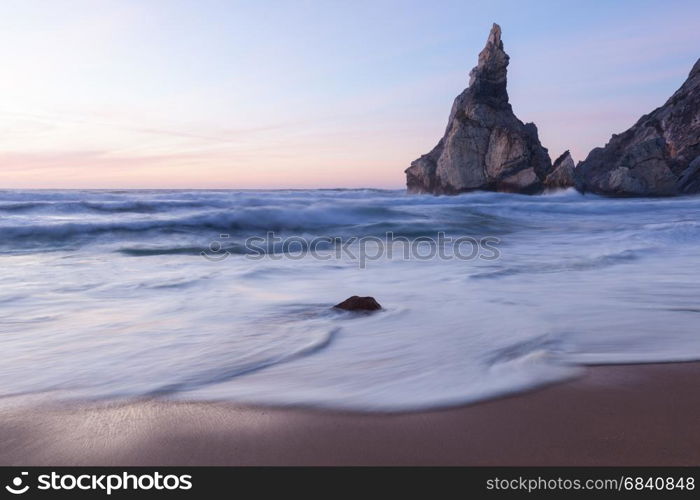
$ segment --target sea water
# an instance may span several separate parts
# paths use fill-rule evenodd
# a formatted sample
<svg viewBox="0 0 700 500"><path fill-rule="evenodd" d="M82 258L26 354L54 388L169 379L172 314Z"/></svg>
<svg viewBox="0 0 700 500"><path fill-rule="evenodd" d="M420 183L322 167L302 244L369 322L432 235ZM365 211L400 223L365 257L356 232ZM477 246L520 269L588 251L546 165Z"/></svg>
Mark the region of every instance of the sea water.
<svg viewBox="0 0 700 500"><path fill-rule="evenodd" d="M453 197L416 196L389 190L189 191L0 191L0 398L35 394L43 397L104 399L154 396L192 400L223 400L246 404L291 405L362 410L396 411L461 404L524 390L576 376L584 364L700 360L700 254L700 197L657 199L607 199L569 191L540 196L477 192ZM360 264L356 237L434 239L440 233L452 238L492 239L498 251L463 259L384 253ZM352 295L372 295L384 309L371 315L332 310L333 305ZM327 237L323 258L305 251L301 242ZM266 242L262 253L245 245L251 236ZM271 236L296 239L298 245L268 244ZM347 252L339 252L338 242L347 242Z"/></svg>

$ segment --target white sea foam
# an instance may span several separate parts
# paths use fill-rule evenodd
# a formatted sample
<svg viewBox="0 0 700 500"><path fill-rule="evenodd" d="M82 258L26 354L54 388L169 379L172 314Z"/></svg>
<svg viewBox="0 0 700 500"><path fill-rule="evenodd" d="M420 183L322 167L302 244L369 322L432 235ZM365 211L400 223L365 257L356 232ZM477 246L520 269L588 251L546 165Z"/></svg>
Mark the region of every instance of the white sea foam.
<svg viewBox="0 0 700 500"><path fill-rule="evenodd" d="M157 394L189 399L224 399L236 402L377 410L401 410L463 403L518 391L577 375L579 364L666 361L700 359L699 298L700 198L644 200L601 199L569 191L538 197L478 192L454 197L409 196L397 191L361 190L316 191L0 191L0 260L0 322L3 326L0 396L35 393L103 398ZM270 230L286 235L322 236L379 235L387 231L412 237L445 232L451 235L499 237L501 257L498 261L378 260L361 269L345 256L339 260L248 259L239 251L245 238ZM386 309L369 317L335 312L329 306L354 294L375 296ZM219 262L208 261L198 254L224 232L233 255Z"/></svg>

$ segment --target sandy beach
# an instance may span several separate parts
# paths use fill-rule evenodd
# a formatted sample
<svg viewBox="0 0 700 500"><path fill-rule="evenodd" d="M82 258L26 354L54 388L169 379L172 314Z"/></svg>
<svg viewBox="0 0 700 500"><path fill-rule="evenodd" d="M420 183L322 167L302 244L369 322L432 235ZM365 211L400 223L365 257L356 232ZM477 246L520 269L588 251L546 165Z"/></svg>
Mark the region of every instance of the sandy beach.
<svg viewBox="0 0 700 500"><path fill-rule="evenodd" d="M47 406L12 403L0 412L0 465L445 465L700 465L700 398L697 391L700 363L663 364L589 367L582 378L518 395L452 409L396 414L345 413L303 409L248 408L222 403L189 403L154 400L124 403Z"/></svg>

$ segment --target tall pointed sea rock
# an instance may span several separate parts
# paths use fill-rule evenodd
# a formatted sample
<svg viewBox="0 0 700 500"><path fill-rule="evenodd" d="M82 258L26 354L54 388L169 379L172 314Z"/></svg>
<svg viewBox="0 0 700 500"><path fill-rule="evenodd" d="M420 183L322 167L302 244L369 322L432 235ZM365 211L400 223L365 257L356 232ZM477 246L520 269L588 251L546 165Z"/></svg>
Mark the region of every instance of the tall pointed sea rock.
<svg viewBox="0 0 700 500"><path fill-rule="evenodd" d="M507 68L510 58L504 51L501 36L501 28L495 23L489 35L486 45L479 55L478 65L471 70L469 86L454 101L445 134L433 150L413 162L406 172L408 191L438 194L453 194L474 190L485 190L536 193L543 189L543 182L552 167L547 150L540 144L536 127L533 123L524 124L514 114L508 98L507 88Z"/></svg>

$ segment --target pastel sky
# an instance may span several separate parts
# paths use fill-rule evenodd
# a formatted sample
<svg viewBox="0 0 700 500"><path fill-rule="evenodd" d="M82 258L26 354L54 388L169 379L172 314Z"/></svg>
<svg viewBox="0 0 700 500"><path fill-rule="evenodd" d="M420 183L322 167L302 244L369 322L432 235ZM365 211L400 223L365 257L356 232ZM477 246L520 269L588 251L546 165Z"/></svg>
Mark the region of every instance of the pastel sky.
<svg viewBox="0 0 700 500"><path fill-rule="evenodd" d="M514 110L523 121L534 121L552 158L569 148L577 161L666 100L684 80L700 53L700 1L685 1L441 1L370 1L58 0L2 0L0 14L0 188L177 188L402 187L405 169L411 161L432 148L443 133L452 100L464 88L493 21L501 24L506 52L510 53L509 90Z"/></svg>

